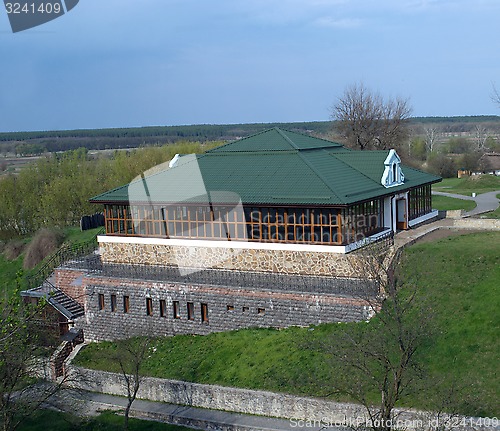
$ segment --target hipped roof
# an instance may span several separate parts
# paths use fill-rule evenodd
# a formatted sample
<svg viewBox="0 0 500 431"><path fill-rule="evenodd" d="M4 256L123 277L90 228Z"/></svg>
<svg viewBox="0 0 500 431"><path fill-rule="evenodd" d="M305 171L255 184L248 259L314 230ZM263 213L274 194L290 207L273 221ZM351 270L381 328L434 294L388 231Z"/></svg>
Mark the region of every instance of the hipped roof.
<svg viewBox="0 0 500 431"><path fill-rule="evenodd" d="M440 178L406 166L402 167L405 178L404 184L389 188L384 187L381 182L385 161L390 151L351 151L336 143L297 133L274 128L222 146L209 151L204 154L182 156L174 167L137 179L130 183L92 198L90 202L113 204L135 203L166 204L182 203L219 204L291 205L339 206L364 201L438 181Z"/></svg>

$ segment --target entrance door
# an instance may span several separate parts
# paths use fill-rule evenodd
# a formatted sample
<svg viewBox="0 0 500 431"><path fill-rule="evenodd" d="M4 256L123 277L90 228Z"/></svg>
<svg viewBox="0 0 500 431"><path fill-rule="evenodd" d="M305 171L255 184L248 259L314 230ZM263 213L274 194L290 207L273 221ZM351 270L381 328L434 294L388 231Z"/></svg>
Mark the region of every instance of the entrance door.
<svg viewBox="0 0 500 431"><path fill-rule="evenodd" d="M396 202L396 226L397 230L404 230L408 229L407 219L406 204L406 199L402 198L404 199L398 199Z"/></svg>

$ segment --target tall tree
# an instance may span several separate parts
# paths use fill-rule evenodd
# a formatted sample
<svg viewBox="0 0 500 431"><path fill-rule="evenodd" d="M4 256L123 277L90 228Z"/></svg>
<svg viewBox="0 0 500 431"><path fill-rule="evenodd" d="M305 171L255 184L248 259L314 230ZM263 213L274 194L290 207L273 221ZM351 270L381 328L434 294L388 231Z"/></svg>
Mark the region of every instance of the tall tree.
<svg viewBox="0 0 500 431"><path fill-rule="evenodd" d="M394 99L390 98L386 100L378 93L374 93L368 89L362 83L348 86L332 109L332 118L335 122L335 129L345 138L347 146L361 150L376 149L384 150L391 148L399 148L409 136L408 120L412 110L407 99L398 98Z"/></svg>

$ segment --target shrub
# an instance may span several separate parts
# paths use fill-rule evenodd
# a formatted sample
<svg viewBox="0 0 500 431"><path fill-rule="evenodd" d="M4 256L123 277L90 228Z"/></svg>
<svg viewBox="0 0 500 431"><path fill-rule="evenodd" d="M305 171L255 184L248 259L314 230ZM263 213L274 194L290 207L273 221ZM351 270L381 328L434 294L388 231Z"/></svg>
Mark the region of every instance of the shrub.
<svg viewBox="0 0 500 431"><path fill-rule="evenodd" d="M4 256L5 256L7 260L14 260L18 258L23 252L25 247L25 243L23 241L19 240L10 240L6 245L4 249Z"/></svg>
<svg viewBox="0 0 500 431"><path fill-rule="evenodd" d="M64 239L64 235L62 231L58 229L43 228L36 233L26 250L23 265L24 269L31 269L34 267L50 254L54 252L61 244Z"/></svg>

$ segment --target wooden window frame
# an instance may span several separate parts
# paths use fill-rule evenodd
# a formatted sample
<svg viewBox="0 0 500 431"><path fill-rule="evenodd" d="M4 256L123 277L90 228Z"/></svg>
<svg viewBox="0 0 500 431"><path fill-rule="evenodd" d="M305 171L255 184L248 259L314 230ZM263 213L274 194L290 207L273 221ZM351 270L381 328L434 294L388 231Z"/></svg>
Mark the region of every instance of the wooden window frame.
<svg viewBox="0 0 500 431"><path fill-rule="evenodd" d="M115 294L111 294L110 297L110 302L111 312L116 312L117 310L117 295Z"/></svg>
<svg viewBox="0 0 500 431"><path fill-rule="evenodd" d="M105 298L104 294L100 293L98 295L98 307L99 311L104 311L105 309Z"/></svg>
<svg viewBox="0 0 500 431"><path fill-rule="evenodd" d="M128 295L124 295L123 298L123 313L128 313L130 310L130 298Z"/></svg>
<svg viewBox="0 0 500 431"><path fill-rule="evenodd" d="M201 312L201 322L205 324L208 324L209 322L208 312L209 314L208 305L209 304L204 303L202 303L200 304Z"/></svg>
<svg viewBox="0 0 500 431"><path fill-rule="evenodd" d="M160 317L164 317L163 318L167 317L167 307L166 300L162 299L160 299L159 302L159 309Z"/></svg>
<svg viewBox="0 0 500 431"><path fill-rule="evenodd" d="M187 302L186 306L187 314L187 319L191 321L194 321L195 319L195 311L194 302Z"/></svg>
<svg viewBox="0 0 500 431"><path fill-rule="evenodd" d="M152 298L148 298L150 297L146 298L146 315L149 316L153 316L153 302Z"/></svg>
<svg viewBox="0 0 500 431"><path fill-rule="evenodd" d="M172 305L173 313L173 318L175 319L179 319L181 318L180 311L180 306L179 301L173 301Z"/></svg>

